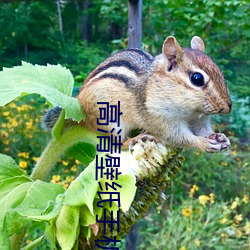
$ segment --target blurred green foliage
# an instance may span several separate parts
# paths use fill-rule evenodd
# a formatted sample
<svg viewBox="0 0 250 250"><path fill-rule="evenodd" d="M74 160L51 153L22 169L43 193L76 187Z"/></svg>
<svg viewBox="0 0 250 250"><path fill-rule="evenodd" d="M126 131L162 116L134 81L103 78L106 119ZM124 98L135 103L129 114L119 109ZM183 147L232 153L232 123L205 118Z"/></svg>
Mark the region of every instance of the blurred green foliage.
<svg viewBox="0 0 250 250"><path fill-rule="evenodd" d="M193 151L186 151L186 159L182 173L174 180L172 189L166 192L167 201L160 206L162 212L156 212L157 207L153 208L139 225L139 232L143 231L140 236L139 249L247 249L246 243L250 233L249 216L249 203L247 199L250 189L249 176L250 160L249 156L250 104L250 75L249 71L250 57L250 6L249 1L227 0L222 1L212 0L191 1L183 0L178 1L168 0L143 0L143 48L154 55L160 53L163 40L170 35L175 35L182 46L188 46L192 36L197 35L203 38L207 52L215 61L225 74L233 101L233 110L229 116L216 116L214 126L229 135L232 145L231 151L225 153L212 155ZM43 65L60 63L71 70L79 87L88 73L111 53L127 47L127 2L123 0L89 0L88 8L83 8L83 0L61 1L63 33L60 32L58 11L56 1L0 1L0 67L8 67L20 64L21 60ZM22 99L1 109L0 139L0 152L12 155L22 168L30 172L48 138L40 128L39 120L47 106L36 96L29 99L29 103L25 104L28 99ZM66 188L73 179L84 169L79 163L66 158L60 162L51 179L55 183L61 183ZM199 203L199 198L202 194L210 198L205 206ZM192 198L190 195L193 185L197 185L199 188ZM211 203L210 193L215 194L215 204ZM187 216L189 207L193 216ZM242 214L243 219L235 217Z"/></svg>

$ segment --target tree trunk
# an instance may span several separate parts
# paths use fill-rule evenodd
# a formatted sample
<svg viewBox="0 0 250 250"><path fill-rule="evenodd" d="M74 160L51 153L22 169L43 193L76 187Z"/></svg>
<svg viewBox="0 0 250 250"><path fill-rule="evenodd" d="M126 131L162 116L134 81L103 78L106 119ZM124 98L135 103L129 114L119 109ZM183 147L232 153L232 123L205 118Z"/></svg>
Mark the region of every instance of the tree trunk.
<svg viewBox="0 0 250 250"><path fill-rule="evenodd" d="M62 36L63 36L63 26L62 17L60 4L60 0L57 0L57 9L58 13L59 25L59 29Z"/></svg>
<svg viewBox="0 0 250 250"><path fill-rule="evenodd" d="M89 35L88 18L88 12L89 4L89 0L83 0L82 3L82 8L83 12L82 17L82 39L86 41L90 40L89 39Z"/></svg>
<svg viewBox="0 0 250 250"><path fill-rule="evenodd" d="M131 48L141 48L142 46L142 0L129 0L128 3L128 16L129 14L128 23L128 47Z"/></svg>
<svg viewBox="0 0 250 250"><path fill-rule="evenodd" d="M131 231L127 234L126 238L125 249L128 250L136 250L137 234L137 224L134 224L130 230Z"/></svg>

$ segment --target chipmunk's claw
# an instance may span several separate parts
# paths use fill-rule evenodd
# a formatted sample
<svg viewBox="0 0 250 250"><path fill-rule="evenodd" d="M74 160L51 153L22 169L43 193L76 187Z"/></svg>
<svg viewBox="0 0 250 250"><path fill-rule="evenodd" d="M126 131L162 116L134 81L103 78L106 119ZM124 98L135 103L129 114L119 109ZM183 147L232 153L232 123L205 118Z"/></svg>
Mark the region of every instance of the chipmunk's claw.
<svg viewBox="0 0 250 250"><path fill-rule="evenodd" d="M230 142L229 140L224 134L220 133L214 133L209 136L209 152L215 152L226 151L230 146Z"/></svg>
<svg viewBox="0 0 250 250"><path fill-rule="evenodd" d="M129 149L132 154L133 150L133 146L138 143L144 148L146 140L147 141L155 142L156 144L156 140L155 137L152 136L148 134L142 134L137 136L129 142Z"/></svg>

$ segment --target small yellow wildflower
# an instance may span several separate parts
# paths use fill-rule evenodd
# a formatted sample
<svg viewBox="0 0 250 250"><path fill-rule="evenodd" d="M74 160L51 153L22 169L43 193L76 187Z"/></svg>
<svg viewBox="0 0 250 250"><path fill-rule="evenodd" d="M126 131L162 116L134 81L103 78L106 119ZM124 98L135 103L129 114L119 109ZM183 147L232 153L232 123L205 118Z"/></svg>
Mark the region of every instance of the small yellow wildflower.
<svg viewBox="0 0 250 250"><path fill-rule="evenodd" d="M196 155L200 155L200 151L198 150L196 150L195 153Z"/></svg>
<svg viewBox="0 0 250 250"><path fill-rule="evenodd" d="M79 165L80 164L82 163L78 160L75 160L75 164Z"/></svg>
<svg viewBox="0 0 250 250"><path fill-rule="evenodd" d="M215 201L215 197L214 193L210 193L209 195L210 199L210 203L213 204Z"/></svg>
<svg viewBox="0 0 250 250"><path fill-rule="evenodd" d="M16 104L12 102L13 103L11 103L8 105L12 108L16 108Z"/></svg>
<svg viewBox="0 0 250 250"><path fill-rule="evenodd" d="M179 250L186 250L186 247L182 246Z"/></svg>
<svg viewBox="0 0 250 250"><path fill-rule="evenodd" d="M250 222L248 221L247 221L244 227L244 230L246 234L250 234Z"/></svg>
<svg viewBox="0 0 250 250"><path fill-rule="evenodd" d="M14 118L11 122L12 127L17 127L18 125L18 123L17 122Z"/></svg>
<svg viewBox="0 0 250 250"><path fill-rule="evenodd" d="M221 237L224 238L228 237L227 236L227 234L223 232L222 234L221 232Z"/></svg>
<svg viewBox="0 0 250 250"><path fill-rule="evenodd" d="M197 237L194 242L197 247L200 247L201 245L201 243L199 239Z"/></svg>
<svg viewBox="0 0 250 250"><path fill-rule="evenodd" d="M33 161L36 162L38 161L39 157L32 157Z"/></svg>
<svg viewBox="0 0 250 250"><path fill-rule="evenodd" d="M236 230L236 236L241 237L243 234L241 230Z"/></svg>
<svg viewBox="0 0 250 250"><path fill-rule="evenodd" d="M221 162L221 165L226 167L227 165L228 167L228 163L226 162Z"/></svg>
<svg viewBox="0 0 250 250"><path fill-rule="evenodd" d="M182 214L187 217L189 217L192 213L192 209L189 207L184 208L182 210Z"/></svg>
<svg viewBox="0 0 250 250"><path fill-rule="evenodd" d="M77 172L77 168L76 165L73 165L70 170L73 172Z"/></svg>
<svg viewBox="0 0 250 250"><path fill-rule="evenodd" d="M33 121L31 120L27 122L26 123L26 128L28 129L32 129L33 125Z"/></svg>
<svg viewBox="0 0 250 250"><path fill-rule="evenodd" d="M68 189L69 183L65 182L64 181L63 186L66 191L67 187Z"/></svg>
<svg viewBox="0 0 250 250"><path fill-rule="evenodd" d="M29 156L29 152L22 152L18 153L19 158L20 157L27 158L28 160Z"/></svg>
<svg viewBox="0 0 250 250"><path fill-rule="evenodd" d="M26 169L28 167L28 163L25 161L21 161L20 160L19 165L22 169Z"/></svg>
<svg viewBox="0 0 250 250"><path fill-rule="evenodd" d="M67 182L71 182L76 178L73 176L67 176L66 179Z"/></svg>
<svg viewBox="0 0 250 250"><path fill-rule="evenodd" d="M0 130L0 134L2 138L8 138L8 136L9 136L7 132L3 130Z"/></svg>
<svg viewBox="0 0 250 250"><path fill-rule="evenodd" d="M238 163L242 163L242 160L238 157L235 158L235 159Z"/></svg>
<svg viewBox="0 0 250 250"><path fill-rule="evenodd" d="M5 116L9 116L9 112L8 111L4 111L6 112L3 112L4 117Z"/></svg>
<svg viewBox="0 0 250 250"><path fill-rule="evenodd" d="M224 217L225 218L223 218L220 220L220 224L225 224L228 220L228 219Z"/></svg>
<svg viewBox="0 0 250 250"><path fill-rule="evenodd" d="M9 139L8 138L4 138L3 140L3 144L8 145L9 145Z"/></svg>
<svg viewBox="0 0 250 250"><path fill-rule="evenodd" d="M232 153L234 156L237 155L237 150L233 150Z"/></svg>
<svg viewBox="0 0 250 250"><path fill-rule="evenodd" d="M243 220L243 218L242 214L238 214L240 215L235 215L234 218L235 223L238 224Z"/></svg>
<svg viewBox="0 0 250 250"><path fill-rule="evenodd" d="M210 199L211 198L205 195L200 195L198 198L200 204L202 204L204 206Z"/></svg>
<svg viewBox="0 0 250 250"><path fill-rule="evenodd" d="M246 205L249 201L249 199L248 195L244 195L243 200L243 201Z"/></svg>
<svg viewBox="0 0 250 250"><path fill-rule="evenodd" d="M68 166L69 163L67 161L63 160L62 161L63 166Z"/></svg>
<svg viewBox="0 0 250 250"><path fill-rule="evenodd" d="M52 178L51 182L54 183L58 183L59 182L61 178L60 175L53 175Z"/></svg>
<svg viewBox="0 0 250 250"><path fill-rule="evenodd" d="M199 187L197 185L193 185L189 193L189 196L192 198L195 192L199 190Z"/></svg>
<svg viewBox="0 0 250 250"><path fill-rule="evenodd" d="M231 207L231 209L235 209L239 204L239 199L237 196L235 200L232 204Z"/></svg>

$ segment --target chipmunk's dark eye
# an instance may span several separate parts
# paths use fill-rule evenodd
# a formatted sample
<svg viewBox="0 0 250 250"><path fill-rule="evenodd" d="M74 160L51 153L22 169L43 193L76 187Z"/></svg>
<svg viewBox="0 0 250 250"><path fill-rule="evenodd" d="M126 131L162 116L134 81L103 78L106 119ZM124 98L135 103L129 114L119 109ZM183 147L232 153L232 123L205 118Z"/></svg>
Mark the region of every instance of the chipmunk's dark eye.
<svg viewBox="0 0 250 250"><path fill-rule="evenodd" d="M192 83L196 86L200 87L204 85L204 78L202 74L198 72L194 72L196 73L191 73L190 75L190 79Z"/></svg>

